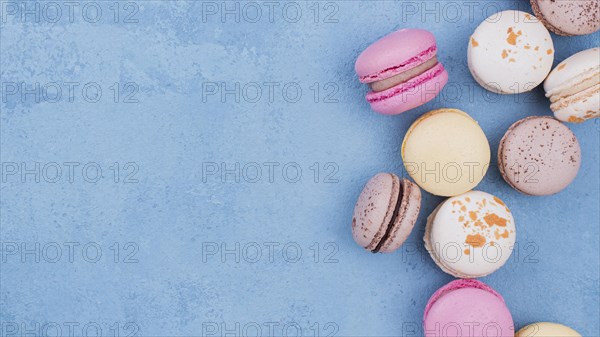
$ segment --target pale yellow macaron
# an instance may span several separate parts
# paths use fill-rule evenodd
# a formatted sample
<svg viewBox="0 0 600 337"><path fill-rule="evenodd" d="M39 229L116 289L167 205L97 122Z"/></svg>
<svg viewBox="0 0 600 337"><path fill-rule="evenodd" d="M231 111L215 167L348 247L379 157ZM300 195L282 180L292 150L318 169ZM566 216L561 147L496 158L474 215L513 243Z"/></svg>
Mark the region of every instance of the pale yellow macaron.
<svg viewBox="0 0 600 337"><path fill-rule="evenodd" d="M547 322L540 322L531 324L521 329L516 333L515 337L582 337L579 333L572 329L566 326L559 324Z"/></svg>
<svg viewBox="0 0 600 337"><path fill-rule="evenodd" d="M466 113L455 109L439 109L425 114L414 122L405 136L402 146L402 156L407 172L420 187L434 195L443 196L456 196L473 189L482 180L486 173L490 162L490 148L487 138L477 122Z"/></svg>

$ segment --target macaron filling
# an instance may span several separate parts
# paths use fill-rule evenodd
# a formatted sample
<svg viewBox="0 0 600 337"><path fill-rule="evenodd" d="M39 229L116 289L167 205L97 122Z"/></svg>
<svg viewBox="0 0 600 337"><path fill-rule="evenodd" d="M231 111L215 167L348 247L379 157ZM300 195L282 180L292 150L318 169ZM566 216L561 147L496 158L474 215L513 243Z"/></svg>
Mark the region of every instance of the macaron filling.
<svg viewBox="0 0 600 337"><path fill-rule="evenodd" d="M413 96L418 95L426 95L413 92L413 89L420 86L431 79L435 78L445 72L445 69L442 64L438 62L433 67L421 74L395 86L386 90L379 92L372 91L367 94L366 98L368 102L373 103L386 100L395 96L401 93L412 93Z"/></svg>
<svg viewBox="0 0 600 337"><path fill-rule="evenodd" d="M378 253L384 246L390 238L392 233L395 226L394 226L399 216L400 211L402 202L403 192L403 184L400 182L398 190L398 196L396 204L393 213L392 217L387 225L386 230L380 241L377 245L372 251L372 253Z"/></svg>
<svg viewBox="0 0 600 337"><path fill-rule="evenodd" d="M370 88L375 92L380 92L392 88L424 73L432 68L437 65L438 61L437 57L434 55L431 59L413 68L397 74L391 77L374 82L369 84Z"/></svg>

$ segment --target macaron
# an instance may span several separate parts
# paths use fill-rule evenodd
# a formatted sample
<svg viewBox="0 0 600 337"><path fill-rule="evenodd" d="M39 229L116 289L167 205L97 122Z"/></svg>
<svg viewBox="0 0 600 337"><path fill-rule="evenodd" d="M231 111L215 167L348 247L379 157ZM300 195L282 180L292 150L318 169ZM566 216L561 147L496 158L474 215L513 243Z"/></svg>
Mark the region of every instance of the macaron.
<svg viewBox="0 0 600 337"><path fill-rule="evenodd" d="M548 29L557 34L565 36L582 35L590 34L600 30L600 1L596 0L531 0L531 4L534 12L537 17Z"/></svg>
<svg viewBox="0 0 600 337"><path fill-rule="evenodd" d="M415 121L407 132L403 141L401 152L406 171L420 187L434 195L443 196L455 196L473 189L483 178L489 166L490 158L490 148L487 138L477 122L466 113L455 109L439 109L425 114Z"/></svg>
<svg viewBox="0 0 600 337"><path fill-rule="evenodd" d="M516 238L516 229L514 219L509 209L503 201L493 195L479 191L471 191L462 195L453 197L448 199L438 206L428 218L424 239L426 248L437 265L445 272L459 278L477 278L487 276L502 267L510 258Z"/></svg>
<svg viewBox="0 0 600 337"><path fill-rule="evenodd" d="M508 10L494 14L480 24L471 37L468 46L468 66L474 79L483 87L490 91L501 94L516 94L530 91L542 83L550 71L554 60L554 47L552 39L548 31L543 24L532 15L521 11Z"/></svg>
<svg viewBox="0 0 600 337"><path fill-rule="evenodd" d="M379 39L360 54L355 64L355 70L361 82L369 85L371 89L366 98L374 111L388 115L396 115L422 105L434 99L448 82L448 73L438 59L437 54L438 49L434 35L426 30L418 29L402 29Z"/></svg>
<svg viewBox="0 0 600 337"><path fill-rule="evenodd" d="M514 337L514 325L512 316L502 296L491 287L477 280L455 280L442 287L432 295L425 309L423 323L424 336L432 337L461 336L491 336Z"/></svg>
<svg viewBox="0 0 600 337"><path fill-rule="evenodd" d="M518 121L510 127L500 142L498 153L498 163L500 172L506 182L521 193L534 196L543 196L555 194L561 191L571 184L577 175L581 164L581 150L579 142L573 132L565 125L554 118L543 116L533 116Z"/></svg>
<svg viewBox="0 0 600 337"><path fill-rule="evenodd" d="M374 253L391 253L398 249L409 236L418 217L421 203L421 193L418 186L406 179L401 179L393 173L380 173L369 180L361 193L355 206L352 226L353 238L360 246Z"/></svg>
<svg viewBox="0 0 600 337"><path fill-rule="evenodd" d="M582 337L579 333L572 329L566 326L559 324L547 322L540 322L531 324L521 329L516 333L515 337Z"/></svg>
<svg viewBox="0 0 600 337"><path fill-rule="evenodd" d="M560 63L549 75L544 84L546 95L551 101L551 109L558 120L565 122L579 123L589 119L600 117L600 48L593 48L575 54Z"/></svg>

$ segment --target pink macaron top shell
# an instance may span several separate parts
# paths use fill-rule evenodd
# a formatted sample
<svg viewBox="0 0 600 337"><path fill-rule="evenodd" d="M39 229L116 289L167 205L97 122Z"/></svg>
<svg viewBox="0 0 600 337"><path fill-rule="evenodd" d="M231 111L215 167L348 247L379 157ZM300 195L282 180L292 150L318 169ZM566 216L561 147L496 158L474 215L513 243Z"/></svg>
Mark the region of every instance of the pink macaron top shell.
<svg viewBox="0 0 600 337"><path fill-rule="evenodd" d="M362 83L371 83L394 76L400 73L411 69L432 58L437 52L436 40L432 33L425 30L417 29L402 29L386 36L375 42L360 54L355 64L355 69Z"/></svg>
<svg viewBox="0 0 600 337"><path fill-rule="evenodd" d="M510 313L501 295L487 285L477 280L455 280L436 291L430 299L425 310L423 323L424 335L429 337L438 336L491 336L514 337L514 324Z"/></svg>

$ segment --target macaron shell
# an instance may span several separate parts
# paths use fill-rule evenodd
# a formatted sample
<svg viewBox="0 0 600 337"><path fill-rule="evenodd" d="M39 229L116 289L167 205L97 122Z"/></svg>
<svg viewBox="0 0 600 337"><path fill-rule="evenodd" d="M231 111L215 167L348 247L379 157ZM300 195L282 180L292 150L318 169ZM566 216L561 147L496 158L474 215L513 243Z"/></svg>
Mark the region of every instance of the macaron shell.
<svg viewBox="0 0 600 337"><path fill-rule="evenodd" d="M366 97L370 103L373 110L384 115L395 115L412 109L422 105L434 99L448 82L448 74L443 65L439 62L435 67L420 75L406 82L384 91L380 92L369 92Z"/></svg>
<svg viewBox="0 0 600 337"><path fill-rule="evenodd" d="M504 301L500 295L488 286L478 281L464 282L464 280L456 280L438 290L429 301L424 314L423 326L425 336L493 336L514 337L514 324L510 313Z"/></svg>
<svg viewBox="0 0 600 337"><path fill-rule="evenodd" d="M530 91L542 83L550 71L554 60L554 47L552 39L548 31L541 22L532 15L524 12L510 10L494 14L480 24L471 37L468 48L468 66L475 80L486 89L500 94L512 94Z"/></svg>
<svg viewBox="0 0 600 337"><path fill-rule="evenodd" d="M547 322L540 322L531 324L521 329L516 333L515 337L581 337L581 335L576 331L566 326L559 324Z"/></svg>
<svg viewBox="0 0 600 337"><path fill-rule="evenodd" d="M441 196L455 196L473 189L483 178L489 166L490 158L490 149L488 141L483 131L476 122L467 113L453 109L441 109L427 113L413 123L406 134L402 146L402 156L406 170L416 183L425 190L433 194Z"/></svg>
<svg viewBox="0 0 600 337"><path fill-rule="evenodd" d="M500 172L507 183L517 190L525 194L537 196L551 195L559 192L566 188L577 176L581 163L581 150L577 138L569 128L555 119L550 117L533 116L521 120L512 125L501 140L498 153L498 161Z"/></svg>
<svg viewBox="0 0 600 337"><path fill-rule="evenodd" d="M516 228L513 216L502 200L488 193L477 191L471 191L462 195L451 198L442 203L432 214L428 220L425 239L427 248L435 262L446 272L456 277L465 278L473 278L487 276L502 267L510 258L516 238Z"/></svg>
<svg viewBox="0 0 600 337"><path fill-rule="evenodd" d="M548 97L555 95L562 91L568 90L581 82L582 76L591 77L591 83L597 83L600 70L600 48L592 48L577 53L571 56L560 63L556 67L549 75L545 81L544 88ZM578 90L572 90L571 93L580 91Z"/></svg>
<svg viewBox="0 0 600 337"><path fill-rule="evenodd" d="M379 173L368 181L360 195L355 206L352 224L353 237L357 244L371 251L375 249L383 237L392 218L394 209L398 199L400 182L398 177L392 174L386 173Z"/></svg>
<svg viewBox="0 0 600 337"><path fill-rule="evenodd" d="M491 293L502 300L504 303L504 301L500 294L498 293L492 288L486 284L480 281L472 279L459 279L452 281L437 290L430 298L425 308L424 319L427 315L429 310L434 303L441 297L446 293L454 290L466 288L471 288L480 289Z"/></svg>
<svg viewBox="0 0 600 337"><path fill-rule="evenodd" d="M430 59L436 54L437 50L435 37L430 32L420 29L403 29L387 35L372 44L360 54L355 64L355 70L362 83L369 83L393 76L399 73L413 68Z"/></svg>
<svg viewBox="0 0 600 337"><path fill-rule="evenodd" d="M532 7L537 17L545 24L547 28L557 34L566 36L573 35L584 35L594 33L600 29L600 8L598 0L531 0Z"/></svg>
<svg viewBox="0 0 600 337"><path fill-rule="evenodd" d="M402 198L398 216L388 240L385 242L380 250L381 253L390 253L399 249L409 236L418 218L420 210L422 197L421 192L418 186L406 179L401 179L402 193Z"/></svg>

